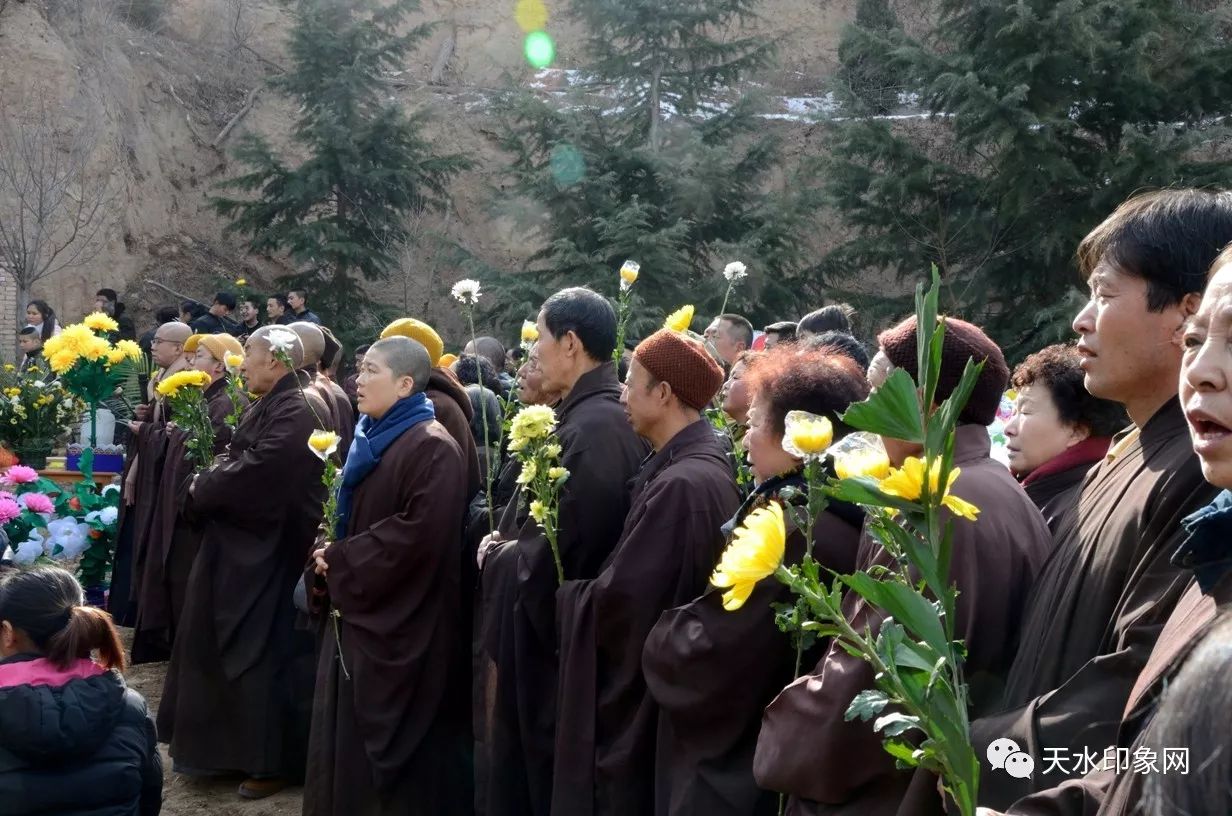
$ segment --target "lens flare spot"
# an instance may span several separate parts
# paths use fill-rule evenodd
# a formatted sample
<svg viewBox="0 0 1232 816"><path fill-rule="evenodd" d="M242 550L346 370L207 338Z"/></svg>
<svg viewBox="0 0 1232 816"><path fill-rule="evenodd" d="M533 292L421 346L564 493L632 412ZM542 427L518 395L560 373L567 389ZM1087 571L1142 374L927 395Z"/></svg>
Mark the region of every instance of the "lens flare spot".
<svg viewBox="0 0 1232 816"><path fill-rule="evenodd" d="M524 47L525 56L529 64L536 69L542 69L547 67L553 62L555 55L555 47L552 39L545 31L534 31L526 36Z"/></svg>
<svg viewBox="0 0 1232 816"><path fill-rule="evenodd" d="M541 31L546 28L548 19L548 9L542 0L518 0L515 6L515 20L523 32L530 32Z"/></svg>
<svg viewBox="0 0 1232 816"><path fill-rule="evenodd" d="M585 174L585 160L579 151L570 144L558 144L551 149L549 168L553 178L559 187L571 186L581 181Z"/></svg>

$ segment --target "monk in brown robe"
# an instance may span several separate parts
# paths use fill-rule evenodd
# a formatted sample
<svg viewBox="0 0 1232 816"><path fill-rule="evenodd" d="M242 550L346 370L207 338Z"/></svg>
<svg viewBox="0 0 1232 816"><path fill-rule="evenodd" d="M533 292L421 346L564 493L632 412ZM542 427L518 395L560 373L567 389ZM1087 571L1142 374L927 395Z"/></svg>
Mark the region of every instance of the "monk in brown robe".
<svg viewBox="0 0 1232 816"><path fill-rule="evenodd" d="M461 587L457 547L465 504L465 467L459 447L434 417L433 406L424 393L432 366L422 345L403 337L391 337L374 343L366 354L358 385L361 418L338 498L339 524L333 541L314 552L315 570L327 583L326 603L335 616L320 653L303 813L312 816L447 816L472 813L468 682L450 672L470 644L459 637Z"/></svg>
<svg viewBox="0 0 1232 816"><path fill-rule="evenodd" d="M1232 253L1224 251L1216 261L1199 310L1186 326L1178 395L1183 406L1205 480L1224 490L1208 505L1183 521L1187 538L1170 560L1190 581L1165 624L1131 690L1120 720L1115 747L1133 757L1143 756L1138 751L1153 751L1161 773L1164 760L1151 732L1163 691L1170 685L1201 638L1232 601L1232 461L1228 432L1232 425L1232 357L1227 340L1232 333ZM1079 779L1068 780L1016 802L1008 809L1009 814L1132 816L1141 800L1146 776L1133 768L1104 767L1100 766ZM1207 756L1191 756L1191 770L1200 775ZM1186 776L1186 783L1201 787L1202 781ZM1186 744L1169 744L1162 747L1196 748ZM1226 779L1218 779L1215 784L1226 789Z"/></svg>
<svg viewBox="0 0 1232 816"><path fill-rule="evenodd" d="M1000 693L1013 653L1027 593L1051 546L1051 537L1042 516L1005 467L991 458L988 430L1010 376L1000 349L977 326L947 317L936 396L939 403L953 392L969 359L985 363L955 432L953 463L959 474L951 492L981 509L976 521L951 517L952 551L950 578L957 588L955 632L967 648L964 670L973 702ZM858 814L865 816L921 813L942 805L935 780L908 795L913 774L899 770L870 722L845 717L849 705L858 692L874 687L874 669L833 642L811 672L788 685L765 710L753 768L759 785L788 795L788 814ZM877 389L895 367L917 376L916 319L915 315L879 336L880 348L870 367L869 384ZM850 591L843 601L843 611L856 631L877 631L887 615ZM867 533L857 555L857 570L896 566L891 556ZM900 467L907 457L921 455L922 445L883 437L891 464Z"/></svg>
<svg viewBox="0 0 1232 816"><path fill-rule="evenodd" d="M720 528L741 502L727 458L713 429L700 413L717 394L725 375L701 344L666 328L650 336L636 348L621 399L631 426L654 449L633 482L630 508L621 537L596 579L567 581L556 595L560 648L559 700L552 811L577 815L652 813L654 756L658 711L646 688L640 661L646 637L662 611L693 599L704 589L724 543Z"/></svg>
<svg viewBox="0 0 1232 816"><path fill-rule="evenodd" d="M312 689L312 634L296 629L292 595L310 552L323 511L322 464L306 443L325 407L313 390L302 390L296 371L302 367L303 351L297 335L283 326L258 328L248 339L242 372L249 390L261 397L245 413L227 453L212 467L195 476L187 509L204 520L201 544L189 578L182 623L178 628L158 714L158 731L182 773L207 775L221 771L242 772L249 777L238 789L243 798L267 797L303 774ZM293 364L287 367L273 350L276 346Z"/></svg>
<svg viewBox="0 0 1232 816"><path fill-rule="evenodd" d="M319 325L297 320L287 326L299 336L304 349L305 361L302 371L304 379L317 394L326 407L326 412L320 418L322 430L330 430L339 435L340 439L338 450L339 456L344 464L353 437L355 420L349 398L339 386L320 373L319 366L326 349L326 337Z"/></svg>
<svg viewBox="0 0 1232 816"><path fill-rule="evenodd" d="M186 324L171 322L159 326L152 341L151 358L159 370L148 383L146 403L137 407L135 420L128 424L133 437L122 478L124 486L109 608L117 623L128 626L135 625L138 611L137 598L140 577L145 567L146 551L154 517L155 503L167 441L164 431L169 415L165 402L154 389L162 379L190 367L183 348L192 333ZM135 663L145 659L139 650L134 656ZM152 659L165 659L160 655Z"/></svg>
<svg viewBox="0 0 1232 816"><path fill-rule="evenodd" d="M775 623L775 604L792 604L795 596L773 576L760 580L743 606L731 612L723 608L720 590L711 587L689 603L663 613L646 640L641 661L648 688L660 710L655 761L655 800L652 812L658 816L776 816L779 797L757 786L753 773L753 759L764 708L795 675L796 647ZM786 413L798 409L830 418L838 438L851 430L838 419L848 406L867 397L868 385L861 370L845 358L826 351L782 346L752 362L742 375L752 397L744 443L755 485L753 493L721 530L726 540L752 511L776 501L782 504L804 501L802 462L782 449ZM853 570L864 513L857 506L833 501L814 521L812 554L823 567L844 574ZM806 551L805 535L788 513L787 560L799 563ZM803 654L809 666L821 657L824 640Z"/></svg>
<svg viewBox="0 0 1232 816"><path fill-rule="evenodd" d="M138 586L138 612L132 649L135 661L169 659L175 628L181 616L188 578L200 542L201 530L197 523L183 514L188 485L194 470L201 466L188 456L188 433L171 422L165 429L167 440L158 492L154 498L155 508L143 571ZM238 340L226 334L192 336L185 344L185 354L192 354L192 368L210 375L211 381L204 394L214 437L213 453L222 454L230 443L232 431L226 422L235 407L226 386L226 354L242 355L243 349Z"/></svg>
<svg viewBox="0 0 1232 816"><path fill-rule="evenodd" d="M1191 190L1168 190L1132 198L1083 240L1078 258L1091 290L1091 300L1074 320L1088 392L1124 404L1133 425L1116 439L1105 460L1086 477L1076 507L1059 525L1054 549L1025 610L1023 633L1002 702L971 725L978 757L995 739L1011 739L1043 768L1046 749L1072 755L1088 750L1101 754L1113 743L1129 694L1163 626L1186 586L1187 576L1170 561L1185 534L1179 521L1211 500L1216 490L1203 480L1176 395L1184 321L1197 311L1208 267L1232 236L1232 196ZM999 809L1034 791L1056 786L1064 776L1076 776L1073 768L1019 780L1001 772L983 775L979 803Z"/></svg>
<svg viewBox="0 0 1232 816"><path fill-rule="evenodd" d="M559 496L559 549L566 579L595 578L619 539L629 505L628 485L647 453L647 447L630 428L620 404L620 389L611 359L616 333L616 314L606 299L586 288L569 288L547 299L538 315L540 357L545 389L565 395L557 414L563 466L571 473ZM485 812L491 816L508 813L546 815L550 812L557 695L556 614L557 574L551 550L538 524L528 518L504 553L493 552L488 558L514 558L516 582L512 592L500 596L513 605L498 613L506 620L495 678L490 771ZM517 500L506 511L506 519L516 516Z"/></svg>

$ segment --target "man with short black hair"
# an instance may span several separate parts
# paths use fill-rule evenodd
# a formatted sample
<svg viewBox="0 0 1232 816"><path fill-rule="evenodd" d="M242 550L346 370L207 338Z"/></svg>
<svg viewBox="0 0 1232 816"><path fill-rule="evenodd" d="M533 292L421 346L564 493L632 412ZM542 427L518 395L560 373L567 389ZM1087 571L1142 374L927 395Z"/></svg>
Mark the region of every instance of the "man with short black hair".
<svg viewBox="0 0 1232 816"><path fill-rule="evenodd" d="M705 331L704 335L724 362L725 367L729 368L734 364L740 353L751 348L754 340L754 331L751 323L748 319L736 314L729 313L717 316Z"/></svg>
<svg viewBox="0 0 1232 816"><path fill-rule="evenodd" d="M294 322L295 318L285 295L279 294L273 294L267 300L267 314L268 320L267 325L285 325Z"/></svg>
<svg viewBox="0 0 1232 816"><path fill-rule="evenodd" d="M628 482L637 471L648 449L629 426L620 402L621 389L611 360L616 341L616 314L607 299L589 289L578 287L559 291L545 301L538 316L538 345L544 390L562 393L556 433L562 449L560 464L571 472L559 495L559 551L566 580L595 578L618 541L629 506ZM512 548L514 557L506 560L501 552L492 552L488 561L509 565L515 575L510 592L500 594L500 602L509 604L496 615L507 621L500 634L504 641L497 649L497 672L484 759L492 778L484 781L489 816L507 813L547 814L551 809L557 690L556 569L552 551L538 523L528 518L521 522L519 508L525 501L511 502L500 525L498 549ZM504 579L484 573L483 584Z"/></svg>
<svg viewBox="0 0 1232 816"><path fill-rule="evenodd" d="M118 294L114 289L102 288L97 291L94 304L96 310L104 313L114 318L119 327L113 339L117 340L121 339L136 340L135 326L132 320L125 316L125 304L118 301Z"/></svg>
<svg viewBox="0 0 1232 816"><path fill-rule="evenodd" d="M286 299L293 315L286 323L297 321L321 325L321 319L308 308L307 293L304 289L292 289L287 294Z"/></svg>
<svg viewBox="0 0 1232 816"><path fill-rule="evenodd" d="M801 318L797 326L797 335L799 339L829 331L840 331L848 334L852 333L852 326L851 321L855 314L855 308L845 303L826 306L816 310Z"/></svg>
<svg viewBox="0 0 1232 816"><path fill-rule="evenodd" d="M230 317L237 304L235 296L228 292L217 292L207 314L192 321L190 326L196 334L206 334L231 333L236 327L236 323Z"/></svg>
<svg viewBox="0 0 1232 816"><path fill-rule="evenodd" d="M1212 501L1218 490L1204 480L1178 396L1185 323L1198 309L1210 265L1232 238L1232 194L1173 188L1132 197L1084 238L1078 250L1079 266L1090 290L1090 299L1074 319L1087 392L1124 405L1132 424L1115 438L1105 459L1088 474L1077 495L1077 503L1058 525L1054 550L1023 613L1023 630L1002 701L988 715L972 721L972 739L979 757L995 739L1012 739L1041 766L1044 748L1068 756L1094 751L1100 757L1117 742L1117 729L1135 681L1190 577L1171 560L1186 535L1180 520ZM1086 810L1079 784L1057 785L1081 772L1077 762L1024 780L997 772L981 778L980 805L1004 810L1024 795L1047 788L1039 806L1079 808L1055 812L1093 813L1099 804Z"/></svg>
<svg viewBox="0 0 1232 816"><path fill-rule="evenodd" d="M239 325L232 332L242 343L246 341L248 336L261 325L260 321L259 300L255 295L247 295L239 300L238 316L240 320Z"/></svg>
<svg viewBox="0 0 1232 816"><path fill-rule="evenodd" d="M779 343L790 342L794 341L796 337L797 325L794 321L778 321L765 327L764 331L765 337L764 350L769 350Z"/></svg>
<svg viewBox="0 0 1232 816"><path fill-rule="evenodd" d="M41 375L46 375L50 370L42 353L43 342L40 330L32 326L26 326L18 331L18 345L24 356L20 363L20 371L24 374L31 368L38 368Z"/></svg>

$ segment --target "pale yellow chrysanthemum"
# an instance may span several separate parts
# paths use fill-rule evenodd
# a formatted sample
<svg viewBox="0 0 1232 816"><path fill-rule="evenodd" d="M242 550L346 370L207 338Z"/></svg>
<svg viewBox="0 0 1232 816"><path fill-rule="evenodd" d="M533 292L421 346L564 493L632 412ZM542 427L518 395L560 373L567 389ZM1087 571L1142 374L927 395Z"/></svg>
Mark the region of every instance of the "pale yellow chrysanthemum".
<svg viewBox="0 0 1232 816"><path fill-rule="evenodd" d="M524 321L521 330L521 341L528 344L536 342L539 338L539 334L537 324L531 321Z"/></svg>
<svg viewBox="0 0 1232 816"><path fill-rule="evenodd" d="M141 348L136 342L129 340L120 340L115 345L116 349L122 352L126 358L135 361L141 360L144 354Z"/></svg>
<svg viewBox="0 0 1232 816"><path fill-rule="evenodd" d="M925 476L925 463L917 457L908 457L901 468L893 470L879 483L879 488L884 493L911 501L918 501L922 495ZM940 503L957 515L970 520L975 520L980 509L949 492L960 473L960 468L952 468L949 474L942 499ZM941 493L939 484L941 460L937 458L927 469L927 473L930 495L935 497Z"/></svg>
<svg viewBox="0 0 1232 816"><path fill-rule="evenodd" d="M317 430L312 432L308 440L309 449L321 460L325 461L337 450L340 440L340 436L334 432L322 430Z"/></svg>
<svg viewBox="0 0 1232 816"><path fill-rule="evenodd" d="M767 506L753 511L735 531L731 540L711 578L711 583L716 587L727 590L723 595L723 608L731 612L740 609L747 600L757 582L773 574L782 562L785 550L786 534L782 506L777 502L772 502Z"/></svg>
<svg viewBox="0 0 1232 816"><path fill-rule="evenodd" d="M803 411L788 411L785 420L785 430L782 442L783 449L796 458L805 460L818 459L824 456L833 441L833 425L828 418Z"/></svg>
<svg viewBox="0 0 1232 816"><path fill-rule="evenodd" d="M159 395L166 397L175 397L181 389L186 387L203 388L210 384L211 380L210 375L197 371L181 371L162 380L156 385L156 390Z"/></svg>
<svg viewBox="0 0 1232 816"><path fill-rule="evenodd" d="M517 479L517 483L521 485L526 485L533 481L538 472L537 465L533 459L523 463L521 470Z"/></svg>
<svg viewBox="0 0 1232 816"><path fill-rule="evenodd" d="M516 443L520 441L522 446L528 441L544 438L554 431L557 422L555 414L551 407L542 405L533 405L522 408L513 418L510 429L511 443Z"/></svg>
<svg viewBox="0 0 1232 816"><path fill-rule="evenodd" d="M547 506L542 502L538 500L531 500L529 507L529 514L536 522L542 524L546 518L547 514Z"/></svg>
<svg viewBox="0 0 1232 816"><path fill-rule="evenodd" d="M836 474L840 479L866 477L882 480L889 474L890 468L888 457L883 451L872 451L855 452L845 455L836 457L834 462Z"/></svg>
<svg viewBox="0 0 1232 816"><path fill-rule="evenodd" d="M569 471L563 467L557 466L555 467L551 467L548 471L548 477L554 481L561 481L569 476Z"/></svg>

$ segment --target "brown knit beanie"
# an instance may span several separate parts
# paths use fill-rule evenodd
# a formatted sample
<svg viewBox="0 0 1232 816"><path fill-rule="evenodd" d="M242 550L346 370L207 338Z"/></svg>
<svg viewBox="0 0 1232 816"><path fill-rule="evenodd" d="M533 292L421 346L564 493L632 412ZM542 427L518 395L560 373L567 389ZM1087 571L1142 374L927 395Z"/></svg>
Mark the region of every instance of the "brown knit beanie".
<svg viewBox="0 0 1232 816"><path fill-rule="evenodd" d="M968 359L985 364L960 418L960 422L990 425L994 419L1002 396L1009 383L1009 370L1001 350L981 329L971 323L950 317L944 317L945 330L936 398L938 403L949 397L958 384ZM878 338L879 345L894 366L905 370L917 379L917 318L913 315L898 325L882 333Z"/></svg>
<svg viewBox="0 0 1232 816"><path fill-rule="evenodd" d="M724 381L724 372L713 360L701 344L671 330L665 329L656 332L639 344L634 351L634 358L657 379L668 383L677 397L688 406L698 410L705 408L718 392Z"/></svg>

